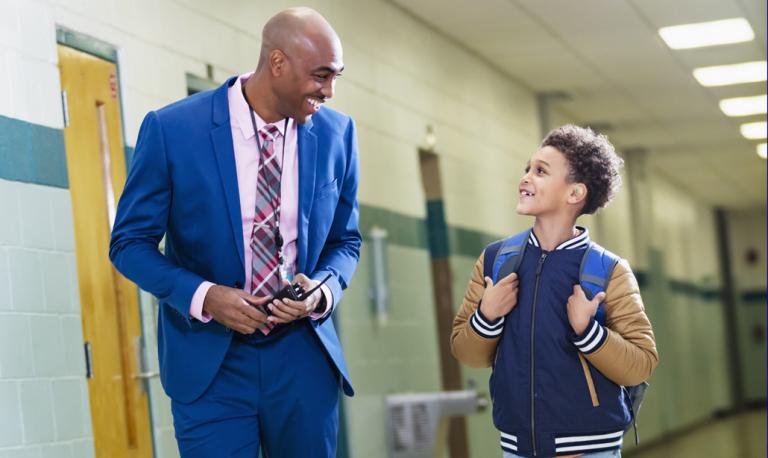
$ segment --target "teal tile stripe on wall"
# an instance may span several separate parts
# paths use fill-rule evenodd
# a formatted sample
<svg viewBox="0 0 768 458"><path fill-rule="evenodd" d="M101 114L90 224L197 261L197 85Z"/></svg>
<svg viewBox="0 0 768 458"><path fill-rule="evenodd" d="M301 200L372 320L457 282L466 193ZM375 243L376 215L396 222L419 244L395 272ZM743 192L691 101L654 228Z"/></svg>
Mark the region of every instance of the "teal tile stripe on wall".
<svg viewBox="0 0 768 458"><path fill-rule="evenodd" d="M668 281L668 285L671 292L687 296L696 296L707 301L719 301L721 293L719 289L705 288L699 286L693 283L685 281L670 279Z"/></svg>
<svg viewBox="0 0 768 458"><path fill-rule="evenodd" d="M390 244L418 249L427 249L434 250L441 256L445 248L445 231L434 230L440 240L437 248L431 246L427 234L428 220L371 206L360 205L360 230L365 240L373 225L387 230L388 234L387 242ZM447 238L448 238L449 255L476 258L489 243L504 237L503 235L489 233L453 226L448 226ZM708 302L719 302L721 293L720 289L702 287L691 282L669 279L666 285L671 292L685 296L698 298ZM753 291L742 294L743 303L748 304L765 303L766 299L765 291ZM647 272L636 271L635 275L641 288L649 287L650 280ZM443 212L442 202L429 203L426 210L436 215L436 221Z"/></svg>
<svg viewBox="0 0 768 458"><path fill-rule="evenodd" d="M377 207L365 205L360 205L360 218L359 229L365 239L371 231L374 226L386 230L388 234L387 239L389 244L418 249L426 249L427 243L426 225L423 219L403 214Z"/></svg>
<svg viewBox="0 0 768 458"><path fill-rule="evenodd" d="M474 230L453 226L448 226L451 254L475 258L479 257L484 248L491 243L504 237L500 235L496 235Z"/></svg>
<svg viewBox="0 0 768 458"><path fill-rule="evenodd" d="M129 146L125 146L125 156L126 166L127 170L130 170L134 153L134 148Z"/></svg>
<svg viewBox="0 0 768 458"><path fill-rule="evenodd" d="M427 213L434 217L426 219L367 205L360 205L360 230L365 238L374 225L388 230L388 243L417 249L429 249L434 257L457 256L476 258L489 243L504 236L445 224L444 206L442 201L427 202ZM62 130L39 125L11 118L0 116L0 179L64 188L69 187L64 140ZM698 297L707 301L720 301L720 289L703 288L690 282L669 280L667 285L671 291L688 297ZM766 304L766 290L744 291L740 296L742 304L749 305ZM635 272L641 288L648 285L648 276L646 272ZM130 166L135 148L126 145L125 149L126 163ZM433 238L428 237L428 224L437 225L442 222L442 228L433 226Z"/></svg>
<svg viewBox="0 0 768 458"><path fill-rule="evenodd" d="M374 225L388 231L388 243L395 245L419 249L429 249L429 243L427 235L427 221L421 218L407 215L377 207L360 204L360 230L365 239ZM455 226L448 226L447 238L448 242L448 254L476 258L488 244L501 238L501 236ZM446 234L443 230L441 237L445 240ZM446 251L444 243L440 250Z"/></svg>
<svg viewBox="0 0 768 458"><path fill-rule="evenodd" d="M765 290L755 290L751 291L746 291L741 294L741 302L746 305L765 305L768 298Z"/></svg>
<svg viewBox="0 0 768 458"><path fill-rule="evenodd" d="M449 257L450 253L448 241L448 230L445 220L443 200L429 200L426 205L427 217L426 221L428 245L431 259L440 259Z"/></svg>
<svg viewBox="0 0 768 458"><path fill-rule="evenodd" d="M39 125L11 118L0 116L0 178L13 181L31 183L60 188L69 188L63 132L62 130Z"/></svg>

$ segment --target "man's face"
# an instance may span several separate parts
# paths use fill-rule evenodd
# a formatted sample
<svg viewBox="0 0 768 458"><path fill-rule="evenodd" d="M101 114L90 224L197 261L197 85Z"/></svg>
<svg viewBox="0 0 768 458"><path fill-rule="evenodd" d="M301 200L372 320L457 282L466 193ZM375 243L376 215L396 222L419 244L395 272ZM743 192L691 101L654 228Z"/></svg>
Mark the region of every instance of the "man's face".
<svg viewBox="0 0 768 458"><path fill-rule="evenodd" d="M278 105L281 113L296 120L300 124L306 123L309 117L318 111L323 103L334 95L336 80L344 69L341 47L337 40L327 43L319 42L296 47L287 54L283 52L285 59L281 72L275 80L275 91L278 96Z"/></svg>
<svg viewBox="0 0 768 458"><path fill-rule="evenodd" d="M550 146L545 146L537 151L530 160L521 179L519 187L519 201L516 208L517 212L523 215L540 216L560 212L568 206L568 197L572 190L572 183L568 182L569 167L565 156L557 149Z"/></svg>

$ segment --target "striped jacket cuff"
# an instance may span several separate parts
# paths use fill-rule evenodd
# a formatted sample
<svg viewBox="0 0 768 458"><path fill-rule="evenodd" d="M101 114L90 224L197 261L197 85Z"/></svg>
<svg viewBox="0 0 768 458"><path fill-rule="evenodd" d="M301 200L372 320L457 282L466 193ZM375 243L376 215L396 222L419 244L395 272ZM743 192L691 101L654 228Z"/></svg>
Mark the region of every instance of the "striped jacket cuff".
<svg viewBox="0 0 768 458"><path fill-rule="evenodd" d="M490 320L483 315L478 304L478 307L469 320L470 325L475 332L485 338L496 338L500 336L502 332L505 319L503 316L495 320Z"/></svg>
<svg viewBox="0 0 768 458"><path fill-rule="evenodd" d="M608 331L602 326L592 317L585 331L580 335L572 334L571 339L574 345L584 354L591 354L599 349L608 337Z"/></svg>

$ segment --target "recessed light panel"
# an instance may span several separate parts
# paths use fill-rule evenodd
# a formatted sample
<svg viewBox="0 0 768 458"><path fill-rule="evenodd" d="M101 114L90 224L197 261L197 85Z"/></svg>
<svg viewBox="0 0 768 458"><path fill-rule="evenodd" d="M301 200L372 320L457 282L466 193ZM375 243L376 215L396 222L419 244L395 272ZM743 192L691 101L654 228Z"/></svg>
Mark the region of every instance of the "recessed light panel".
<svg viewBox="0 0 768 458"><path fill-rule="evenodd" d="M698 68L694 70L693 74L700 84L707 87L721 86L746 83L766 81L766 61L757 61L737 64L706 67Z"/></svg>
<svg viewBox="0 0 768 458"><path fill-rule="evenodd" d="M659 29L660 36L671 49L685 49L728 44L750 41L754 39L754 33L746 18L735 18L723 20L666 27Z"/></svg>
<svg viewBox="0 0 768 458"><path fill-rule="evenodd" d="M767 100L766 95L759 95L761 96L743 97L724 99L719 102L720 109L728 116L736 117L741 116L746 116L766 113L766 106Z"/></svg>
<svg viewBox="0 0 768 458"><path fill-rule="evenodd" d="M748 139L766 139L766 129L767 127L766 122L754 122L752 123L746 123L741 125L740 129L743 136Z"/></svg>

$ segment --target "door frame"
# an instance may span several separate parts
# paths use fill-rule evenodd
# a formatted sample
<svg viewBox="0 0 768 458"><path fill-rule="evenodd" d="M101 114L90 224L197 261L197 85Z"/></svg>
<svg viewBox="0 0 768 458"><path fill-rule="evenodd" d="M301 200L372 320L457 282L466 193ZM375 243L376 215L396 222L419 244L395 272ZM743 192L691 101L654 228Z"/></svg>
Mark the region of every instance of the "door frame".
<svg viewBox="0 0 768 458"><path fill-rule="evenodd" d="M56 23L56 43L85 53L114 64L116 68L117 92L121 129L123 134L122 150L126 166L126 175L127 175L132 157L132 148L126 143L125 116L123 101L123 86L121 82L121 69L117 47L107 42L94 37L71 29ZM142 305L141 291L137 286L137 303L139 307L138 312L141 334L138 347L142 350L137 356L137 364L139 368L143 367L146 357L145 351L147 343L144 331L145 327ZM157 443L155 435L155 422L153 404L148 381L144 379L145 389L147 395L149 423L152 452L154 457L158 456ZM67 116L65 112L64 117L66 123ZM62 105L63 110L68 109Z"/></svg>

